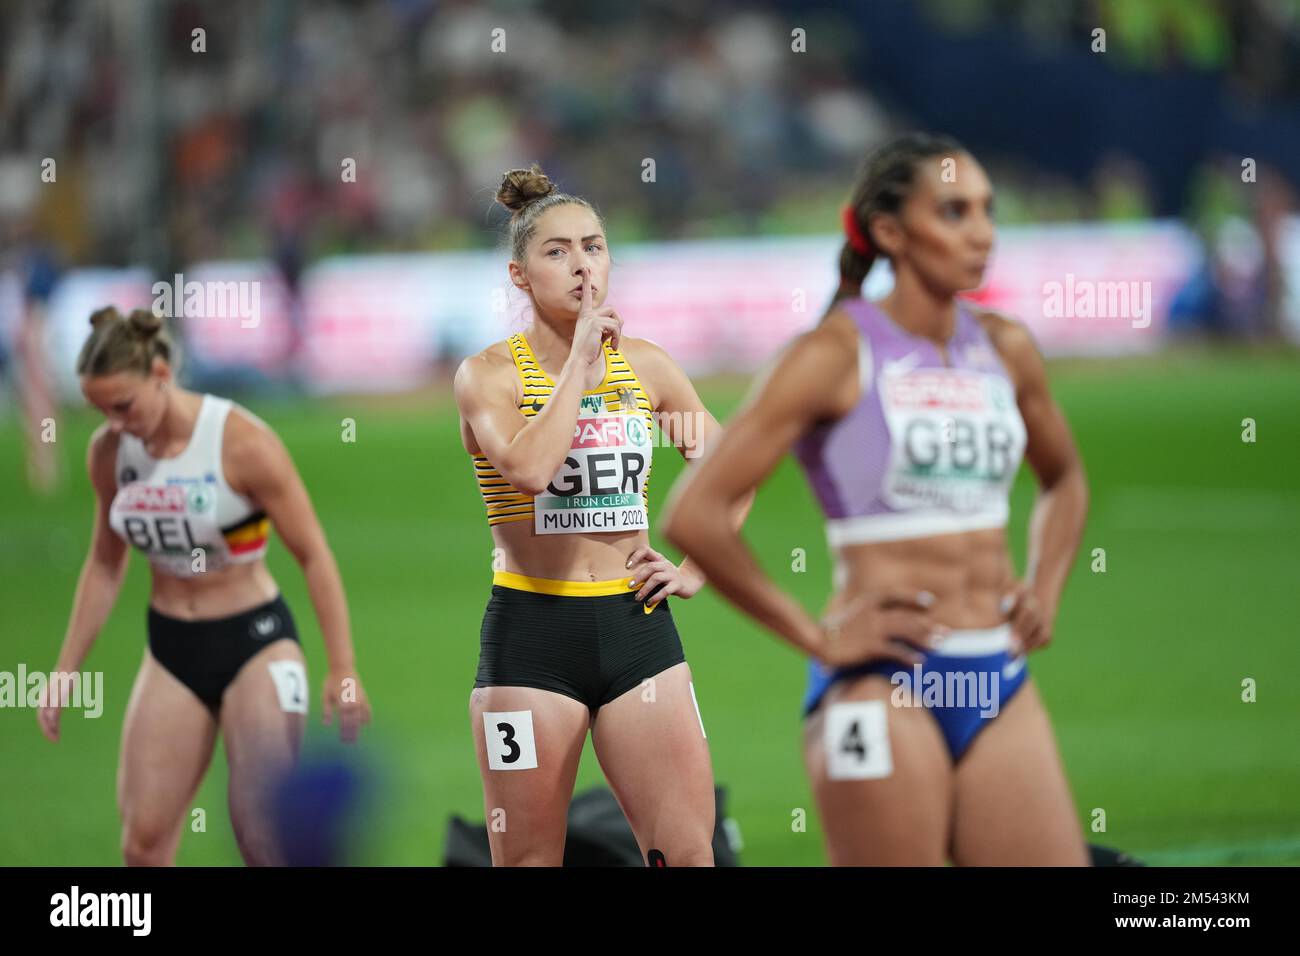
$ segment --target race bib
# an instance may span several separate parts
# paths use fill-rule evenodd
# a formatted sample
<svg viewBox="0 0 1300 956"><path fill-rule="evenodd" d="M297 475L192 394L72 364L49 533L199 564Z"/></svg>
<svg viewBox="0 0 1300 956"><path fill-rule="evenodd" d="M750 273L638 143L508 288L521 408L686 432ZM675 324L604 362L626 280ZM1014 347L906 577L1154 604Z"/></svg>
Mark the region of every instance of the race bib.
<svg viewBox="0 0 1300 956"><path fill-rule="evenodd" d="M619 402L620 410L611 410L606 395L583 395L569 454L543 494L534 497L534 529L537 534L615 532L649 528L643 494L644 484L650 470L652 442L646 422L633 401Z"/></svg>
<svg viewBox="0 0 1300 956"><path fill-rule="evenodd" d="M879 390L884 417L890 433L890 460L881 495L890 507L900 511L920 507L972 512L998 507L1004 503L1024 451L1025 431L1011 384L1003 377L967 370L927 368L882 375Z"/></svg>
<svg viewBox="0 0 1300 956"><path fill-rule="evenodd" d="M145 553L154 564L176 574L184 575L189 572L196 552L203 551L208 569L217 570L225 565L224 550L219 544L220 532L215 520L216 503L215 476L209 476L205 479L173 477L165 486L136 481L121 485L110 507L110 521L115 530L129 543Z"/></svg>

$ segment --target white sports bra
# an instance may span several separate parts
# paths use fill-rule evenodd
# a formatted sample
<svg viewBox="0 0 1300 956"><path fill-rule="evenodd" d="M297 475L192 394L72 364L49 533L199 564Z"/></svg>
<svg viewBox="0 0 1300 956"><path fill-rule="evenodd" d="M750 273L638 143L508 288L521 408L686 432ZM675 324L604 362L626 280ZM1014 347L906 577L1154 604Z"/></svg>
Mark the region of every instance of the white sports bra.
<svg viewBox="0 0 1300 956"><path fill-rule="evenodd" d="M140 439L125 433L121 434L115 468L118 490L110 506L109 521L114 532L145 553L154 568L174 576L189 577L235 564L255 561L265 555L270 524L266 515L229 487L221 467L224 426L233 402L205 393L189 443L179 455L158 460L148 455Z"/></svg>

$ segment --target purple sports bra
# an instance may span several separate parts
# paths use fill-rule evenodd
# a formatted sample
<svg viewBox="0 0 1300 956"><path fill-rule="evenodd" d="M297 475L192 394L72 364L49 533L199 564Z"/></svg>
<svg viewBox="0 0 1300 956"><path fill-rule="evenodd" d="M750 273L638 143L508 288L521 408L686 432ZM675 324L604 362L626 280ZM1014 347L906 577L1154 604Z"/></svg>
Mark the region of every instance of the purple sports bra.
<svg viewBox="0 0 1300 956"><path fill-rule="evenodd" d="M1015 389L1000 358L977 318L961 302L957 302L955 331L947 346L948 366L933 342L907 333L872 302L858 298L841 304L858 325L860 396L852 410L841 419L820 424L800 437L794 450L824 511L830 545L899 540L1006 526L1009 496L1024 450L1027 433L1015 399Z"/></svg>

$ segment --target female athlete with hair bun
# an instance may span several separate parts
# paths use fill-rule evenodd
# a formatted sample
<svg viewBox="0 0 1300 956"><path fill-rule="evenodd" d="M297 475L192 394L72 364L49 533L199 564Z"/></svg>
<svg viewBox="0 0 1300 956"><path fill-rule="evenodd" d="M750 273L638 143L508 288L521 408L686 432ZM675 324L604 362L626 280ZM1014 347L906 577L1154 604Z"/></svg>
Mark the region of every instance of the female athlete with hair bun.
<svg viewBox="0 0 1300 956"><path fill-rule="evenodd" d="M690 598L705 582L696 569L673 564L648 545L647 485L652 461L652 414L673 424L691 418L701 427L673 429L669 436L690 465L720 429L677 364L654 342L623 336L620 315L607 305L611 260L602 220L587 200L561 193L536 165L506 172L496 199L511 211L509 279L530 299L534 318L528 329L463 360L454 380L463 444L471 456L499 561L481 628L479 665L469 709L481 773L493 865L560 865L563 859L568 806L588 729L599 761L649 865L712 865L715 801L710 758L691 678L667 597ZM742 500L730 512L738 526L749 506Z"/></svg>
<svg viewBox="0 0 1300 956"><path fill-rule="evenodd" d="M355 667L346 603L338 570L304 486L285 447L266 424L226 399L187 391L174 384L172 347L158 317L141 309L124 318L112 307L97 311L77 364L84 396L108 418L91 437L87 463L98 506L88 553L55 672L77 673L107 619L125 576L129 543L144 552L152 569L147 648L125 713L118 779L123 852L127 865L168 865L174 862L186 813L209 765L218 731L223 735L229 767L229 812L240 852L250 866L283 863L269 810L275 784L291 767L299 750L310 694L295 622L263 560L272 525L303 568L326 644L330 667L321 696L326 725L338 714L342 739L351 743L371 713ZM47 697L38 715L47 738L58 741L61 700Z"/></svg>
<svg viewBox="0 0 1300 956"><path fill-rule="evenodd" d="M1047 645L1059 600L1082 534L1089 497L1083 467L1065 419L1050 393L1042 360L1023 325L973 309L955 296L980 284L994 240L991 185L976 159L945 136L909 135L883 146L866 161L845 211L840 287L820 325L791 342L707 459L674 488L664 531L735 605L813 658L805 704L805 755L833 864L1086 864L1085 844L1046 712L1025 667L1024 653ZM750 493L793 448L823 509L834 560L834 594L821 625L771 582L720 513ZM1027 577L1017 582L1007 546L1008 495L1024 454L1041 488L1031 517ZM892 263L895 287L880 302L863 300L860 287L878 253Z"/></svg>

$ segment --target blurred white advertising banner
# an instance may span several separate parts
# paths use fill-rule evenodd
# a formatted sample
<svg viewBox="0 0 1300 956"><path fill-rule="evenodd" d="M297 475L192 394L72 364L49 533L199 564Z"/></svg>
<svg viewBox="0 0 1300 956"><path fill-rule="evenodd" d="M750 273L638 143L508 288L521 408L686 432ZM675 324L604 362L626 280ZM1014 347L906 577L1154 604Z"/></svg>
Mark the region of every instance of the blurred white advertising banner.
<svg viewBox="0 0 1300 956"><path fill-rule="evenodd" d="M400 391L420 387L465 355L528 325L526 297L510 284L502 251L337 256L318 262L302 275L300 294L295 300L269 261L196 263L175 276L153 281L144 270L81 269L63 276L50 301L47 333L51 365L65 395L78 391L73 366L92 311L105 304L163 312L176 317L192 375L250 374L252 382L292 379L319 393ZM616 246L607 304L619 310L627 334L658 341L692 376L716 372L753 373L798 332L816 324L837 283L838 235L812 237L687 241ZM1170 301L1200 260L1193 235L1177 222L1002 227L984 287L968 297L982 306L1024 321L1048 355L1110 355L1150 351L1163 340ZM865 283L868 297L883 295L893 280L882 260ZM1300 232L1298 226L1288 247L1292 276L1300 275ZM8 335L15 324L11 315L0 321L0 334Z"/></svg>

